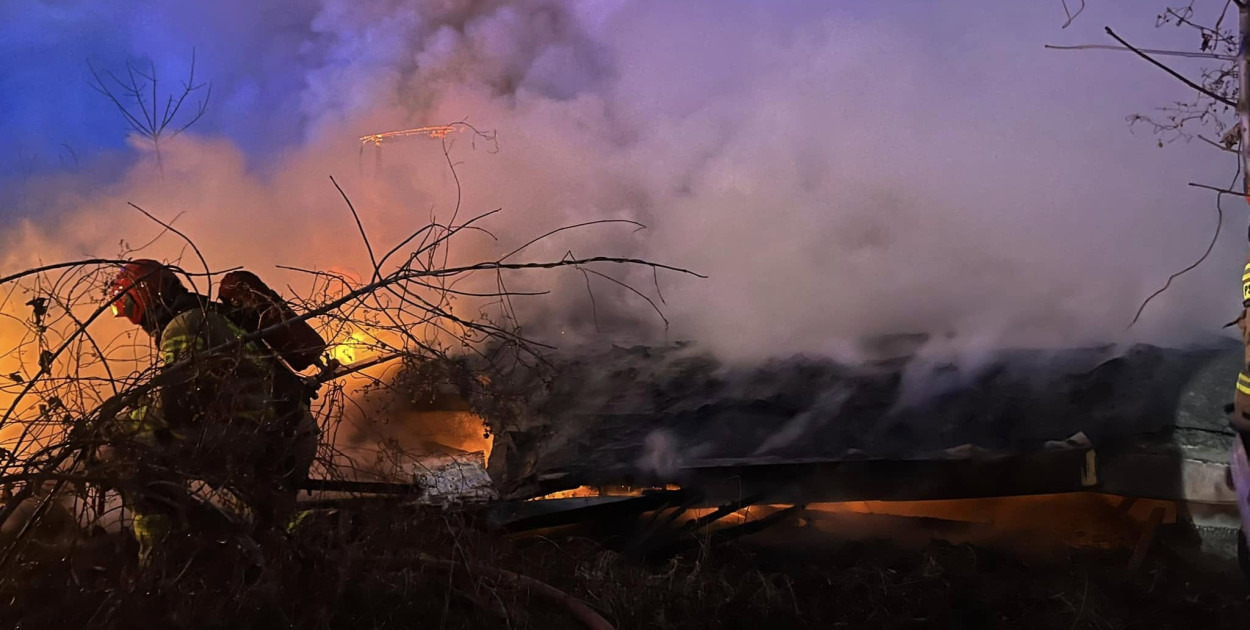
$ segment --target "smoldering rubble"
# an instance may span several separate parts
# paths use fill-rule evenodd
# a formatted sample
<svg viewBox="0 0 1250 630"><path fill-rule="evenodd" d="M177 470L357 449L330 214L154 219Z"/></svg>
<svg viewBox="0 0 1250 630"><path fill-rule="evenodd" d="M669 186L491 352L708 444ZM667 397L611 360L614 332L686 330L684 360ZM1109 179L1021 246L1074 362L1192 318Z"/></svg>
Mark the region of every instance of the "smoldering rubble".
<svg viewBox="0 0 1250 630"><path fill-rule="evenodd" d="M555 356L549 374L516 370L476 400L496 437L490 472L506 487L524 494L538 478L565 475L572 485L582 482L619 483L628 479L679 480L681 468L714 463L831 460L911 460L955 457L960 449L1003 454L1038 451L1078 435L1100 447L1144 440L1180 440L1183 447L1216 462L1224 459L1233 435L1219 409L1228 401L1227 384L1236 372L1240 346L1231 340L1214 340L1182 349L1140 345L1124 348L1109 346L1052 351L1026 350L996 352L976 368L926 359L911 351L863 365L848 365L817 357L797 357L744 367L726 365L691 347L612 347Z"/></svg>

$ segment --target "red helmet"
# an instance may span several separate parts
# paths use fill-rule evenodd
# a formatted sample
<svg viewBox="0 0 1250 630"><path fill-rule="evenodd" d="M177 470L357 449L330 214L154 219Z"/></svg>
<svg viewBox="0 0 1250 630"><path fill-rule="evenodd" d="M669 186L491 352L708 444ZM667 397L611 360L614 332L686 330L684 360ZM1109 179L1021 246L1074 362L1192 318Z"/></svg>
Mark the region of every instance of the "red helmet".
<svg viewBox="0 0 1250 630"><path fill-rule="evenodd" d="M138 259L123 265L119 274L109 287L107 299L111 300L111 308L115 317L126 317L132 324L141 325L146 311L169 294L172 287L181 287L182 283L168 267L156 261L148 259Z"/></svg>

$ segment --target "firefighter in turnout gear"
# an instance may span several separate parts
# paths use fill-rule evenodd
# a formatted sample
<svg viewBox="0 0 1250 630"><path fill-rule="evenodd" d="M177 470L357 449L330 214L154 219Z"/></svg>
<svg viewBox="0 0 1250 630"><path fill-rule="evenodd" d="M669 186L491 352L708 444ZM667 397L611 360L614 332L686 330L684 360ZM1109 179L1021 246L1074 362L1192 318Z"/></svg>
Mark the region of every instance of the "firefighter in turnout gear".
<svg viewBox="0 0 1250 630"><path fill-rule="evenodd" d="M1242 287L1243 311L1234 322L1240 329L1243 345L1243 354L1235 388L1233 404L1226 407L1231 425L1237 434L1233 441L1230 456L1229 478L1237 499L1242 525L1238 533L1238 561L1243 574L1250 579L1250 541L1245 537L1250 529L1250 457L1247 453L1247 442L1250 435L1250 324L1247 320L1247 315L1250 311L1250 257L1243 270Z"/></svg>
<svg viewBox="0 0 1250 630"><path fill-rule="evenodd" d="M256 534L266 536L285 526L293 511L296 494L314 459L319 430L308 406L315 391L287 366L262 338L241 343L249 318L227 304L215 303L188 290L169 268L153 260L135 260L124 266L108 290L113 314L143 328L158 346L160 366L152 388L113 426L113 448L134 472L130 486L121 488L133 518L133 530L144 565L168 536L193 533L196 524L186 506L192 505L189 482L204 482L216 489L227 489L248 504Z"/></svg>
<svg viewBox="0 0 1250 630"><path fill-rule="evenodd" d="M1243 311L1236 321L1242 336L1244 356L1241 365L1241 371L1238 375L1234 397L1233 412L1230 419L1233 427L1238 433L1243 435L1250 434L1250 322L1247 322L1246 309L1250 309L1250 258L1243 270L1242 285Z"/></svg>

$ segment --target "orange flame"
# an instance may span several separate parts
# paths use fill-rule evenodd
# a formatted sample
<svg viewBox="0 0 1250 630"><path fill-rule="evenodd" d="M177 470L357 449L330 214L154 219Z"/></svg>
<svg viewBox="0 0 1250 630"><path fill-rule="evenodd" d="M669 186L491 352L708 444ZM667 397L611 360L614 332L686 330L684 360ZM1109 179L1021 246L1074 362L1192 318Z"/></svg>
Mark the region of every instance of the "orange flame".
<svg viewBox="0 0 1250 630"><path fill-rule="evenodd" d="M330 358L334 359L342 365L350 365L364 359L362 352L368 349L371 340L360 331L353 331L346 338L330 347L327 352Z"/></svg>
<svg viewBox="0 0 1250 630"><path fill-rule="evenodd" d="M360 140L362 144L372 144L379 147L386 140L412 136L426 136L437 139L443 138L453 132L457 131L457 127L444 125L445 126L431 126L372 134L361 136Z"/></svg>

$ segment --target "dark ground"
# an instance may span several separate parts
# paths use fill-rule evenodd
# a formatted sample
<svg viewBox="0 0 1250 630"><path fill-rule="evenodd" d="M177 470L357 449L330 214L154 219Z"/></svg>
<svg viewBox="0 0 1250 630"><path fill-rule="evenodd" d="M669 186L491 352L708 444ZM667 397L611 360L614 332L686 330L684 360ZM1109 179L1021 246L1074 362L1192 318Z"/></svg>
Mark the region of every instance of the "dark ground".
<svg viewBox="0 0 1250 630"><path fill-rule="evenodd" d="M1126 571L1132 549L1064 551L1028 558L1010 551L934 542L916 549L885 541L848 542L795 521L725 545L694 544L675 556L638 560L608 549L602 540L555 534L510 539L480 530L473 517L447 512L393 509L327 517L306 526L294 537L284 562L267 562L258 577L245 575L245 564L229 545L198 545L203 566L159 576L126 577L125 561L133 550L119 537L102 536L66 559L50 553L44 561L25 560L0 588L0 626L16 628L567 628L579 627L564 609L502 578L490 567L503 568L537 578L586 602L618 628L1161 628L1245 628L1250 622L1250 591L1238 576L1197 570L1159 545L1137 571ZM423 559L421 554L455 560L451 568Z"/></svg>

